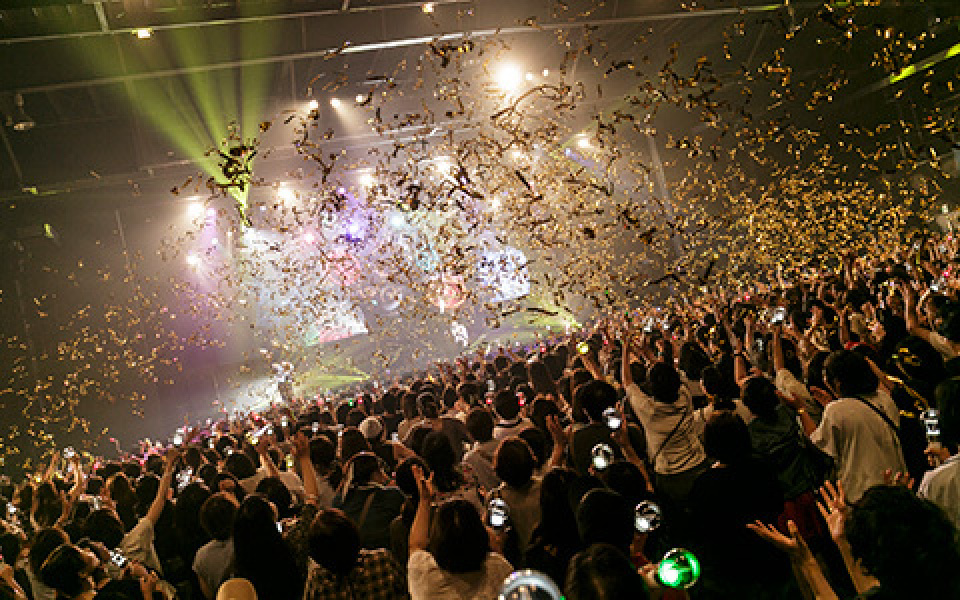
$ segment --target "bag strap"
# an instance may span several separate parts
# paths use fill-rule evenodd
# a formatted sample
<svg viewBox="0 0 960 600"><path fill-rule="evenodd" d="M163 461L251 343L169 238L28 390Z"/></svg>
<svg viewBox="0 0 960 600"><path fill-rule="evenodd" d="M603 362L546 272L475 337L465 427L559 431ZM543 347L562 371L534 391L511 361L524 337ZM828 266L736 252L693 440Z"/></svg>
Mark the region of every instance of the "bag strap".
<svg viewBox="0 0 960 600"><path fill-rule="evenodd" d="M362 528L376 495L376 489L372 489L366 499L361 513L358 519L357 524L358 529Z"/></svg>
<svg viewBox="0 0 960 600"><path fill-rule="evenodd" d="M650 460L651 464L655 465L656 459L668 443L677 432L685 420L687 415L686 411L682 412L678 422L666 437Z"/></svg>
<svg viewBox="0 0 960 600"><path fill-rule="evenodd" d="M855 397L870 408L883 419L886 424L890 426L894 433L897 440L898 444L902 446L900 431L900 429L884 411L878 408L864 398L859 396Z"/></svg>

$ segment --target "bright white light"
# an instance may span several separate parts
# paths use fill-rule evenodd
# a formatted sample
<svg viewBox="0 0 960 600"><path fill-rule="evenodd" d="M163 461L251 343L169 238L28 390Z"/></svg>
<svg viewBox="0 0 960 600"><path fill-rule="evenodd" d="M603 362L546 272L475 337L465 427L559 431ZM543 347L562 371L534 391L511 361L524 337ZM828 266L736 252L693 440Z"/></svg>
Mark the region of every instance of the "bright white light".
<svg viewBox="0 0 960 600"><path fill-rule="evenodd" d="M526 81L531 82L534 80L535 75L531 72L527 72L525 76Z"/></svg>
<svg viewBox="0 0 960 600"><path fill-rule="evenodd" d="M587 137L583 136L578 139L577 143L580 148L585 149L590 148L591 144L590 145L590 141Z"/></svg>
<svg viewBox="0 0 960 600"><path fill-rule="evenodd" d="M308 105L310 110L313 111L317 110L319 107L319 103L317 99L311 99Z"/></svg>
<svg viewBox="0 0 960 600"><path fill-rule="evenodd" d="M315 235L311 232L309 232L304 235L304 241L308 244L313 244L315 240Z"/></svg>
<svg viewBox="0 0 960 600"><path fill-rule="evenodd" d="M520 159L523 155L522 151L518 149L512 149L510 153L512 159L516 160Z"/></svg>
<svg viewBox="0 0 960 600"><path fill-rule="evenodd" d="M402 228L406 222L402 214L398 213L394 213L390 215L388 221L390 226L394 228Z"/></svg>
<svg viewBox="0 0 960 600"><path fill-rule="evenodd" d="M341 105L341 101L336 97L334 97L330 99L330 104L334 109L338 109Z"/></svg>
<svg viewBox="0 0 960 600"><path fill-rule="evenodd" d="M542 76L544 77L548 77L550 72L549 69L545 68L542 71Z"/></svg>
<svg viewBox="0 0 960 600"><path fill-rule="evenodd" d="M491 207L495 210L499 210L501 207L501 201L499 197L495 196L491 199Z"/></svg>
<svg viewBox="0 0 960 600"><path fill-rule="evenodd" d="M355 97L355 101L358 105L362 103L366 100L366 96L362 93L358 93Z"/></svg>
<svg viewBox="0 0 960 600"><path fill-rule="evenodd" d="M359 183L364 187L372 187L375 183L375 179L372 173L362 173L359 178Z"/></svg>
<svg viewBox="0 0 960 600"><path fill-rule="evenodd" d="M140 28L135 30L135 34L138 39L148 39L152 37L152 29L148 28Z"/></svg>
<svg viewBox="0 0 960 600"><path fill-rule="evenodd" d="M292 189L285 187L279 187L277 193L278 198L283 201L291 201L295 199L295 193Z"/></svg>
<svg viewBox="0 0 960 600"><path fill-rule="evenodd" d="M198 266L200 264L201 260L199 256L193 253L189 253L186 257L186 262L189 266L194 267Z"/></svg>
<svg viewBox="0 0 960 600"><path fill-rule="evenodd" d="M422 11L426 14L430 14L434 12L435 8L435 3L433 2L425 2L422 6Z"/></svg>
<svg viewBox="0 0 960 600"><path fill-rule="evenodd" d="M212 207L209 207L206 212L207 216L211 218L215 217L216 215L216 209Z"/></svg>
<svg viewBox="0 0 960 600"><path fill-rule="evenodd" d="M448 173L453 165L453 161L449 157L441 156L434 159L434 163L438 171L442 173Z"/></svg>
<svg viewBox="0 0 960 600"><path fill-rule="evenodd" d="M194 219L202 215L204 208L202 202L193 202L188 205L187 210L187 214L189 218Z"/></svg>
<svg viewBox="0 0 960 600"><path fill-rule="evenodd" d="M496 81L498 86L501 90L509 92L517 89L523 83L523 74L517 66L510 63L506 63L499 68L496 74Z"/></svg>
<svg viewBox="0 0 960 600"><path fill-rule="evenodd" d="M347 228L347 232L350 236L355 238L359 237L362 233L363 229L361 223L354 222L349 224Z"/></svg>

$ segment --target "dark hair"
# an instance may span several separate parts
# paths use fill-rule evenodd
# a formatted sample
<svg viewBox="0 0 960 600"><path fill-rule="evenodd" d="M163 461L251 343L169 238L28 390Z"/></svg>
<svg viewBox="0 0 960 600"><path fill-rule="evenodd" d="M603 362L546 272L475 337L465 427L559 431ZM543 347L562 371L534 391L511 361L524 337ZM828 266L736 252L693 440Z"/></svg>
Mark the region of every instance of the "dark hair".
<svg viewBox="0 0 960 600"><path fill-rule="evenodd" d="M481 569L490 550L488 534L477 510L471 503L462 499L451 499L440 504L435 510L430 529L428 548L440 568L454 574L474 572Z"/></svg>
<svg viewBox="0 0 960 600"><path fill-rule="evenodd" d="M231 494L224 492L219 492L208 497L201 507L199 517L201 528L213 539L219 541L226 541L231 537L235 516L239 505L237 501Z"/></svg>
<svg viewBox="0 0 960 600"><path fill-rule="evenodd" d="M252 460L247 455L242 452L235 452L227 457L224 464L224 471L231 474L239 480L246 479L255 475L256 469Z"/></svg>
<svg viewBox="0 0 960 600"><path fill-rule="evenodd" d="M493 417L486 408L477 407L470 410L465 419L465 425L468 432L475 442L485 442L492 439L493 432L495 423Z"/></svg>
<svg viewBox="0 0 960 600"><path fill-rule="evenodd" d="M685 373L688 379L697 380L701 378L703 369L711 364L709 357L699 344L689 341L682 344L678 359L678 368Z"/></svg>
<svg viewBox="0 0 960 600"><path fill-rule="evenodd" d="M407 446L419 456L422 456L423 443L427 435L433 431L432 427L426 424L421 424L413 427L407 435L405 442Z"/></svg>
<svg viewBox="0 0 960 600"><path fill-rule="evenodd" d="M33 500L36 506L36 514L35 519L39 525L47 527L52 526L56 523L61 516L63 509L63 502L60 495L52 481L44 481L36 487Z"/></svg>
<svg viewBox="0 0 960 600"><path fill-rule="evenodd" d="M91 538L92 540L101 542L108 548L115 548L120 544L124 536L125 531L122 523L113 511L108 509L101 509L93 512L87 517L85 524L85 536Z"/></svg>
<svg viewBox="0 0 960 600"><path fill-rule="evenodd" d="M572 539L572 545L579 546L579 535L577 531L574 508L569 499L569 492L578 475L571 469L558 467L550 470L544 475L541 484L539 504L540 512L539 531L551 541L558 539Z"/></svg>
<svg viewBox="0 0 960 600"><path fill-rule="evenodd" d="M628 552L634 533L634 509L624 497L613 491L605 488L591 489L582 499L576 512L578 531L584 544L609 543L624 552Z"/></svg>
<svg viewBox="0 0 960 600"><path fill-rule="evenodd" d="M418 409L421 416L427 419L434 419L439 417L439 409L435 397L429 393L422 393L417 398Z"/></svg>
<svg viewBox="0 0 960 600"><path fill-rule="evenodd" d="M361 422L368 416L363 409L359 407L354 407L347 414L344 423L346 427L358 427Z"/></svg>
<svg viewBox="0 0 960 600"><path fill-rule="evenodd" d="M337 509L326 509L319 512L310 526L308 537L308 548L309 556L320 565L335 575L342 576L347 574L356 567L361 547L360 535L357 526L341 511Z"/></svg>
<svg viewBox="0 0 960 600"><path fill-rule="evenodd" d="M211 491L215 493L226 490L221 490L221 485L224 481L228 481L233 484L232 488L233 494L238 501L238 502L242 502L246 496L246 492L236 477L230 473L224 471L217 474L214 478L214 484L211 488Z"/></svg>
<svg viewBox="0 0 960 600"><path fill-rule="evenodd" d="M341 431L339 443L340 447L340 461L346 462L355 455L361 452L370 451L370 446L368 442L361 432L355 427L347 427Z"/></svg>
<svg viewBox="0 0 960 600"><path fill-rule="evenodd" d="M423 472L425 476L429 477L429 468L425 462L419 456L413 456L405 459L399 463L396 469L394 478L396 486L408 496L418 501L418 489L415 478L412 471L412 466L419 466Z"/></svg>
<svg viewBox="0 0 960 600"><path fill-rule="evenodd" d="M455 452L448 436L440 431L431 431L424 439L421 456L432 472L433 482L440 492L450 492L460 487L464 481L463 477L455 468L457 461Z"/></svg>
<svg viewBox="0 0 960 600"><path fill-rule="evenodd" d="M397 407L397 396L393 392L393 390L388 390L381 396L380 401L384 414L395 414Z"/></svg>
<svg viewBox="0 0 960 600"><path fill-rule="evenodd" d="M545 363L539 360L535 360L527 365L527 373L528 379L535 394L551 394L556 395L557 392L555 383Z"/></svg>
<svg viewBox="0 0 960 600"><path fill-rule="evenodd" d="M531 449L525 441L517 437L509 437L502 440L494 456L494 469L497 476L506 484L513 487L522 487L529 483L534 472L535 460Z"/></svg>
<svg viewBox="0 0 960 600"><path fill-rule="evenodd" d="M494 401L494 409L496 413L501 419L510 420L516 418L520 411L519 401L514 393L508 390L502 390L496 394Z"/></svg>
<svg viewBox="0 0 960 600"><path fill-rule="evenodd" d="M261 598L292 598L299 597L303 584L302 578L291 551L276 527L273 510L265 498L253 493L241 503L235 515L233 533L235 576L249 579Z"/></svg>
<svg viewBox="0 0 960 600"><path fill-rule="evenodd" d="M336 447L326 436L319 435L310 439L309 447L310 458L315 467L322 473L329 469L336 458Z"/></svg>
<svg viewBox="0 0 960 600"><path fill-rule="evenodd" d="M43 528L35 534L33 541L28 552L28 560L30 568L34 575L39 576L40 570L44 562L57 547L70 542L70 538L63 530L58 527Z"/></svg>
<svg viewBox="0 0 960 600"><path fill-rule="evenodd" d="M84 573L90 569L80 550L72 544L63 544L54 549L43 563L38 574L40 579L43 583L70 598L77 596L83 592L89 583Z"/></svg>
<svg viewBox="0 0 960 600"><path fill-rule="evenodd" d="M682 385L682 380L674 367L666 362L657 362L649 369L647 383L651 395L656 401L667 404L673 404L679 399L679 391Z"/></svg>
<svg viewBox="0 0 960 600"><path fill-rule="evenodd" d="M415 393L409 392L404 394L401 400L402 412L404 418L409 420L419 416L417 397Z"/></svg>
<svg viewBox="0 0 960 600"><path fill-rule="evenodd" d="M543 430L536 427L529 427L517 433L517 437L527 443L534 457L534 463L535 470L544 466L548 460L550 452L552 448L549 437Z"/></svg>
<svg viewBox="0 0 960 600"><path fill-rule="evenodd" d="M601 380L592 380L577 387L574 394L574 403L580 406L587 418L594 422L600 421L604 410L616 405L617 399L616 389L610 384Z"/></svg>
<svg viewBox="0 0 960 600"><path fill-rule="evenodd" d="M191 482L182 490L173 506L174 526L181 544L189 551L195 552L204 544L209 541L200 523L199 517L203 504L211 495L209 488L201 482Z"/></svg>
<svg viewBox="0 0 960 600"><path fill-rule="evenodd" d="M769 420L776 418L776 411L780 401L776 393L776 387L768 378L761 376L756 376L748 379L743 385L741 399L744 405L758 418Z"/></svg>
<svg viewBox="0 0 960 600"><path fill-rule="evenodd" d="M751 443L748 429L742 419L733 412L719 411L713 414L707 422L704 429L703 440L704 449L708 456L728 465L740 465L749 461L751 454Z"/></svg>
<svg viewBox="0 0 960 600"><path fill-rule="evenodd" d="M876 485L867 490L846 521L845 532L854 558L859 558L864 569L879 581L885 597L960 598L960 578L956 567L960 562L960 551L956 542L956 530L941 509L929 501L917 498L910 490L901 486Z"/></svg>
<svg viewBox="0 0 960 600"><path fill-rule="evenodd" d="M446 409L452 409L455 405L458 399L457 389L452 386L447 386L444 390L441 397L443 405Z"/></svg>
<svg viewBox="0 0 960 600"><path fill-rule="evenodd" d="M569 563L563 596L568 600L609 600L625 598L644 599L649 597L643 580L626 555L611 544L598 543L575 555Z"/></svg>
<svg viewBox="0 0 960 600"><path fill-rule="evenodd" d="M851 350L839 350L832 353L827 359L824 365L824 378L830 385L838 397L855 397L874 394L879 384L879 380L870 367L865 357L858 353Z"/></svg>
<svg viewBox="0 0 960 600"><path fill-rule="evenodd" d="M279 477L272 476L261 479L258 484L255 491L274 504L278 511L280 519L284 519L293 515L293 497L289 490Z"/></svg>

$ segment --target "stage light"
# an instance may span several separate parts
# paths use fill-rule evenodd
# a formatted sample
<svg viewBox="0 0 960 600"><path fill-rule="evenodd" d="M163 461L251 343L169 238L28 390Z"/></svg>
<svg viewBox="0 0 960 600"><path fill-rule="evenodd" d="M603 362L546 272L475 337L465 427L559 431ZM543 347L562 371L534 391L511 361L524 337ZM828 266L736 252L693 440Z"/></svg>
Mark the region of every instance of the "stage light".
<svg viewBox="0 0 960 600"><path fill-rule="evenodd" d="M358 93L355 97L355 101L357 104L361 104L366 100L366 96L362 93Z"/></svg>
<svg viewBox="0 0 960 600"><path fill-rule="evenodd" d="M315 241L315 236L312 232L308 232L303 237L304 241L308 244L313 244Z"/></svg>
<svg viewBox="0 0 960 600"><path fill-rule="evenodd" d="M134 33L138 39L148 39L152 37L153 30L149 28L139 28L134 31Z"/></svg>
<svg viewBox="0 0 960 600"><path fill-rule="evenodd" d="M372 187L375 183L375 179L372 173L364 173L360 175L359 180L361 186L366 187Z"/></svg>
<svg viewBox="0 0 960 600"><path fill-rule="evenodd" d="M525 76L526 81L531 82L534 80L535 75L531 72L527 72Z"/></svg>
<svg viewBox="0 0 960 600"><path fill-rule="evenodd" d="M581 136L577 142L578 146L583 149L587 149L591 147L590 139L585 136Z"/></svg>
<svg viewBox="0 0 960 600"><path fill-rule="evenodd" d="M210 244L212 245L210 246L216 247L219 245L219 241L218 238L212 238Z"/></svg>
<svg viewBox="0 0 960 600"><path fill-rule="evenodd" d="M435 2L426 2L422 4L422 12L426 14L432 14L435 9Z"/></svg>
<svg viewBox="0 0 960 600"><path fill-rule="evenodd" d="M550 72L549 69L545 68L542 71L542 76L544 77L548 77Z"/></svg>
<svg viewBox="0 0 960 600"><path fill-rule="evenodd" d="M521 151L517 149L512 149L510 153L511 157L515 160L521 159L523 155L522 151Z"/></svg>
<svg viewBox="0 0 960 600"><path fill-rule="evenodd" d="M514 64L506 63L499 68L496 74L496 81L499 88L504 91L508 92L516 90L521 84L523 80L523 76L520 70Z"/></svg>
<svg viewBox="0 0 960 600"><path fill-rule="evenodd" d="M319 107L319 103L317 99L311 99L308 104L309 109L312 111L316 111Z"/></svg>
<svg viewBox="0 0 960 600"><path fill-rule="evenodd" d="M294 200L296 196L295 192L291 189L286 187L279 187L277 193L277 197L281 200L286 202Z"/></svg>
<svg viewBox="0 0 960 600"><path fill-rule="evenodd" d="M216 209L212 207L209 207L206 212L207 216L213 219L216 215Z"/></svg>
<svg viewBox="0 0 960 600"><path fill-rule="evenodd" d="M348 234L354 237L358 237L362 232L362 225L358 223L354 222L349 224L347 228Z"/></svg>
<svg viewBox="0 0 960 600"><path fill-rule="evenodd" d="M330 105L335 109L339 109L341 105L341 101L336 97L334 97L330 99Z"/></svg>
<svg viewBox="0 0 960 600"><path fill-rule="evenodd" d="M192 267L195 267L199 265L201 261L200 257L194 253L189 253L186 257L186 264Z"/></svg>
<svg viewBox="0 0 960 600"><path fill-rule="evenodd" d="M203 213L204 208L202 202L196 201L189 204L187 208L187 214L189 218L194 219L200 217Z"/></svg>
<svg viewBox="0 0 960 600"><path fill-rule="evenodd" d="M402 214L398 213L394 213L390 215L388 221L390 226L394 228L402 228L406 223L406 222Z"/></svg>

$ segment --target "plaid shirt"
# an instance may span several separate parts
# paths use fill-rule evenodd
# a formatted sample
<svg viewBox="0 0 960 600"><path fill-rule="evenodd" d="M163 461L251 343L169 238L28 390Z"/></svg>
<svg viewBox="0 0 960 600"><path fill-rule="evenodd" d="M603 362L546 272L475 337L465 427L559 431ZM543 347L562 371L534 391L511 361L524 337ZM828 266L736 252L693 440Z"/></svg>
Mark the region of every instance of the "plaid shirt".
<svg viewBox="0 0 960 600"><path fill-rule="evenodd" d="M334 575L322 566L312 563L303 598L307 600L393 600L409 598L405 575L389 551L383 548L374 550L361 549L357 565L348 575L339 577Z"/></svg>

